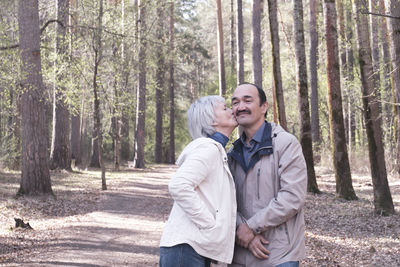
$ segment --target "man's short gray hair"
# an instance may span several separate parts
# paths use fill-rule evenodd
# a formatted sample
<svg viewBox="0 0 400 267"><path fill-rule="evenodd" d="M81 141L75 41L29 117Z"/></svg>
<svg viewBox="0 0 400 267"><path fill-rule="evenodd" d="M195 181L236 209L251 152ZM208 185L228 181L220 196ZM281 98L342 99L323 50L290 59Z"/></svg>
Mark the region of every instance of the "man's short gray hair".
<svg viewBox="0 0 400 267"><path fill-rule="evenodd" d="M202 137L207 137L215 133L216 131L212 124L214 123L215 119L214 107L221 102L225 104L225 100L222 96L212 95L210 96L205 96L198 99L193 103L192 103L187 112L188 129L191 136L194 139Z"/></svg>

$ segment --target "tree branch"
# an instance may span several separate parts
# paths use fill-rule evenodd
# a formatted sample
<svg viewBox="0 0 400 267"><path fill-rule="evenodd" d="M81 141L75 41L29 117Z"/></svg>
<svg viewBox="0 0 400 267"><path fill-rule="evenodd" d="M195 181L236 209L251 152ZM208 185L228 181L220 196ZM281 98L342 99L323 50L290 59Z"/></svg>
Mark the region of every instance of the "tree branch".
<svg viewBox="0 0 400 267"><path fill-rule="evenodd" d="M362 14L371 15L385 17L393 19L400 19L400 17L393 16L391 15L383 14L379 13L369 12L368 9L364 9L366 10L360 10L358 11Z"/></svg>
<svg viewBox="0 0 400 267"><path fill-rule="evenodd" d="M40 34L42 34L45 29L46 29L49 24L56 22L62 27L65 27L61 21L54 19L47 21L42 27L40 30ZM15 44L11 45L2 47L0 47L0 51L14 49L19 47L19 44Z"/></svg>
<svg viewBox="0 0 400 267"><path fill-rule="evenodd" d="M47 21L42 27L40 30L41 35L43 32L47 27L50 23L52 23L57 22L61 27L65 28L64 24L60 21L56 19L52 19L52 20Z"/></svg>

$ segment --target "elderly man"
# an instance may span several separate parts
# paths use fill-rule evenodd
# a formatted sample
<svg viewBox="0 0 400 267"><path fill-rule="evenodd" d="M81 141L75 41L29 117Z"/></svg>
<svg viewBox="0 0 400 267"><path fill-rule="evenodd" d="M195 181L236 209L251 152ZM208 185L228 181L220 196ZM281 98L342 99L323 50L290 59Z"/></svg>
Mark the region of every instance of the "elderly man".
<svg viewBox="0 0 400 267"><path fill-rule="evenodd" d="M237 196L237 219L236 242L233 262L231 266L261 267L272 266L299 266L299 260L305 257L304 226L305 228L303 208L305 200L307 183L307 175L306 166L301 147L297 139L278 125L264 121L268 106L264 91L254 84L244 83L237 87L232 98L232 110L243 132L240 138L234 142L234 146L229 153L230 168L235 181Z"/></svg>

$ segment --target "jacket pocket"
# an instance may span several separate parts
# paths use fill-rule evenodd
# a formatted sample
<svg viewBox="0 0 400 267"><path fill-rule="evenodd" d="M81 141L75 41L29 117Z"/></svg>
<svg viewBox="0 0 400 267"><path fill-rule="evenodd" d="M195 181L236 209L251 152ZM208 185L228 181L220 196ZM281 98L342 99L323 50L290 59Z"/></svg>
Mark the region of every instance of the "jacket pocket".
<svg viewBox="0 0 400 267"><path fill-rule="evenodd" d="M271 229L271 231L266 239L270 241L270 244L274 244L274 246L281 247L283 247L291 243L290 242L290 241L288 229L286 222Z"/></svg>

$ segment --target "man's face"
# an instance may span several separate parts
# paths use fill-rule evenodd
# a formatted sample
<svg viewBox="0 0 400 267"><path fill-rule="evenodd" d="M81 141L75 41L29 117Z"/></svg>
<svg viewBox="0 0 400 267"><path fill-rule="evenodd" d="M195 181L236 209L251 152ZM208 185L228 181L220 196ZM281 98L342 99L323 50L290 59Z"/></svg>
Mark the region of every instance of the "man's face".
<svg viewBox="0 0 400 267"><path fill-rule="evenodd" d="M260 100L257 88L250 84L244 84L237 87L233 94L232 99L232 111L235 116L238 123L242 126L246 128L251 127L260 123L264 121L265 116L268 106L267 102L263 103L260 107Z"/></svg>

